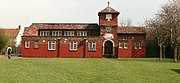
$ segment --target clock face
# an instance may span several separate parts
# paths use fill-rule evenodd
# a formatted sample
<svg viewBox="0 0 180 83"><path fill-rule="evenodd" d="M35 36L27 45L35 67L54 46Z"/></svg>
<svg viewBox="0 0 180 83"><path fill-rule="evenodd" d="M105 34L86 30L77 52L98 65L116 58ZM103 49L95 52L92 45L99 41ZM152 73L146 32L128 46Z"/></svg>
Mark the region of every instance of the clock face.
<svg viewBox="0 0 180 83"><path fill-rule="evenodd" d="M111 32L112 30L112 28L110 27L106 27L106 32Z"/></svg>

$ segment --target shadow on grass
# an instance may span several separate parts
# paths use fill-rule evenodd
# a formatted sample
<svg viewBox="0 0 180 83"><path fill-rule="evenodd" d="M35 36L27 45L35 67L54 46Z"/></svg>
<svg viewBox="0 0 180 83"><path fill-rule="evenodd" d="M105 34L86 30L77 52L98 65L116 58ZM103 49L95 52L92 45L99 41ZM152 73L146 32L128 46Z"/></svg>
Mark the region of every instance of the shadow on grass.
<svg viewBox="0 0 180 83"><path fill-rule="evenodd" d="M180 74L180 69L170 69L173 71L179 74Z"/></svg>
<svg viewBox="0 0 180 83"><path fill-rule="evenodd" d="M139 61L144 62L157 62L170 63L174 63L174 60L169 58L164 59L161 61L160 62L159 58L121 58L117 60L120 61L134 61L141 62ZM179 63L180 61L176 62Z"/></svg>

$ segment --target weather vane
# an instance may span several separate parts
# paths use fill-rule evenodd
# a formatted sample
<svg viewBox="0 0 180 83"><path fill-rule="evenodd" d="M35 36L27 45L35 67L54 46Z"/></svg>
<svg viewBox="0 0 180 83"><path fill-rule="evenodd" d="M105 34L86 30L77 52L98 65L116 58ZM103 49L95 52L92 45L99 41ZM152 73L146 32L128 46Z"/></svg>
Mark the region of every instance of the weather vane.
<svg viewBox="0 0 180 83"><path fill-rule="evenodd" d="M108 0L108 8L110 4L110 3Z"/></svg>

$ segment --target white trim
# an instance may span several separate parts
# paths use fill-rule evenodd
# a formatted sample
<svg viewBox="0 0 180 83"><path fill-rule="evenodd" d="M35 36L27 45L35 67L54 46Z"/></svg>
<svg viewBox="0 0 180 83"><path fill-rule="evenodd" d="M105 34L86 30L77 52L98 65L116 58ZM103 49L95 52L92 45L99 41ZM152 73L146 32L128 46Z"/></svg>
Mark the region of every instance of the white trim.
<svg viewBox="0 0 180 83"><path fill-rule="evenodd" d="M25 48L30 48L30 41L25 41Z"/></svg>
<svg viewBox="0 0 180 83"><path fill-rule="evenodd" d="M119 47L121 49L123 48L123 42L121 41L119 42ZM120 44L122 44L120 45ZM121 45L122 45L122 46Z"/></svg>
<svg viewBox="0 0 180 83"><path fill-rule="evenodd" d="M50 41L48 41L48 46L48 50L55 50L56 48L56 41ZM50 43L51 42L51 48L50 45L49 47ZM53 46L52 45L54 45L54 49Z"/></svg>
<svg viewBox="0 0 180 83"><path fill-rule="evenodd" d="M49 31L40 31L39 37L40 36L49 36Z"/></svg>
<svg viewBox="0 0 180 83"><path fill-rule="evenodd" d="M88 50L91 51L96 51L96 42L88 42ZM94 49L91 49L91 45L92 47ZM93 47L93 45L94 45L94 46Z"/></svg>
<svg viewBox="0 0 180 83"><path fill-rule="evenodd" d="M136 46L138 46L136 41L135 43L134 41L134 49L138 49L138 47Z"/></svg>
<svg viewBox="0 0 180 83"><path fill-rule="evenodd" d="M75 32L76 31L64 31L64 36L74 36Z"/></svg>
<svg viewBox="0 0 180 83"><path fill-rule="evenodd" d="M52 31L52 36L62 36L62 31Z"/></svg>
<svg viewBox="0 0 180 83"><path fill-rule="evenodd" d="M34 48L39 48L39 42L38 41L34 41Z"/></svg>
<svg viewBox="0 0 180 83"><path fill-rule="evenodd" d="M69 45L70 47L69 47L69 50L76 51L78 47L77 47L77 42L76 41L71 41L71 42L69 42L70 44ZM71 49L71 43L72 43L72 46L73 46ZM74 44L76 44L76 46L74 47ZM76 47L76 48L75 48Z"/></svg>
<svg viewBox="0 0 180 83"><path fill-rule="evenodd" d="M104 40L103 45L103 56L105 53L104 49L105 51L105 42L110 41L113 43L113 55L115 54L114 51L115 52L114 48L115 46L114 41L110 39L106 39L108 40Z"/></svg>
<svg viewBox="0 0 180 83"><path fill-rule="evenodd" d="M142 49L142 42L139 42L139 49Z"/></svg>
<svg viewBox="0 0 180 83"><path fill-rule="evenodd" d="M125 41L124 44L124 49L128 49L128 41ZM126 46L127 44L127 48Z"/></svg>
<svg viewBox="0 0 180 83"><path fill-rule="evenodd" d="M112 19L112 14L106 14L106 20L109 21Z"/></svg>
<svg viewBox="0 0 180 83"><path fill-rule="evenodd" d="M87 36L87 31L77 31L77 36Z"/></svg>

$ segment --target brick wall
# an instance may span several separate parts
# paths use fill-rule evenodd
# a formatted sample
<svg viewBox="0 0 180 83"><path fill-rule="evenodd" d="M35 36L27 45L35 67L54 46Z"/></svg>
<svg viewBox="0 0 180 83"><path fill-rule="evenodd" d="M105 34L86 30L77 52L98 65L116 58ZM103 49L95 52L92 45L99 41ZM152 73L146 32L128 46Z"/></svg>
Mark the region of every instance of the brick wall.
<svg viewBox="0 0 180 83"><path fill-rule="evenodd" d="M34 41L35 41L39 40L36 38L27 38L25 39L27 40L23 39L21 46L22 44L22 50L21 48L22 52L21 50L22 56L23 57L57 57L57 50L54 50L56 51L52 50L48 50L48 43L46 39L45 42L43 42L44 38L43 39L39 39L42 40L43 41L39 41L39 43L38 48L35 48ZM25 42L26 40L30 41L30 48L25 48ZM56 44L56 49L57 49L57 45Z"/></svg>
<svg viewBox="0 0 180 83"><path fill-rule="evenodd" d="M128 41L128 47L126 48L125 49L123 44L123 47L118 49L118 58L132 58L132 42L130 41ZM124 43L126 41L121 42Z"/></svg>
<svg viewBox="0 0 180 83"><path fill-rule="evenodd" d="M109 21L106 20L105 17L106 19L106 14L100 14L99 17L99 25L102 26L110 26L108 25L113 26L118 26L118 14L112 14L112 19Z"/></svg>
<svg viewBox="0 0 180 83"><path fill-rule="evenodd" d="M22 43L22 57L57 57L58 55L58 38L52 37L24 37ZM65 58L82 58L84 55L84 45L79 44L85 40L82 38L71 38L67 37L69 38L61 38L60 41L60 47L59 51L60 57ZM102 42L100 38L87 38L86 47L86 53L85 57L90 58L101 58L102 56L102 46L101 42ZM48 50L48 42L49 40L53 40L56 41L56 50ZM96 51L89 51L88 48L88 41L96 42ZM77 41L78 46L77 50L74 51L70 50L70 41ZM31 42L30 47L31 48L25 48L25 41L29 41ZM38 48L35 48L34 41L39 41L39 43Z"/></svg>
<svg viewBox="0 0 180 83"><path fill-rule="evenodd" d="M142 48L143 49L134 49L133 47L132 54L133 55L132 58L145 58L146 53L146 49L144 45Z"/></svg>
<svg viewBox="0 0 180 83"><path fill-rule="evenodd" d="M128 49L125 49L123 44L123 48L118 48L118 57L121 58L145 58L146 54L146 46L145 39L145 35L137 35L133 34L135 35L131 34L133 35L128 34L128 35L123 34L123 35L118 34L119 39L118 37L118 43L121 41L123 43L126 41L128 41ZM142 46L141 49L137 48L136 50L134 46L134 45L135 41L137 43L141 42Z"/></svg>

